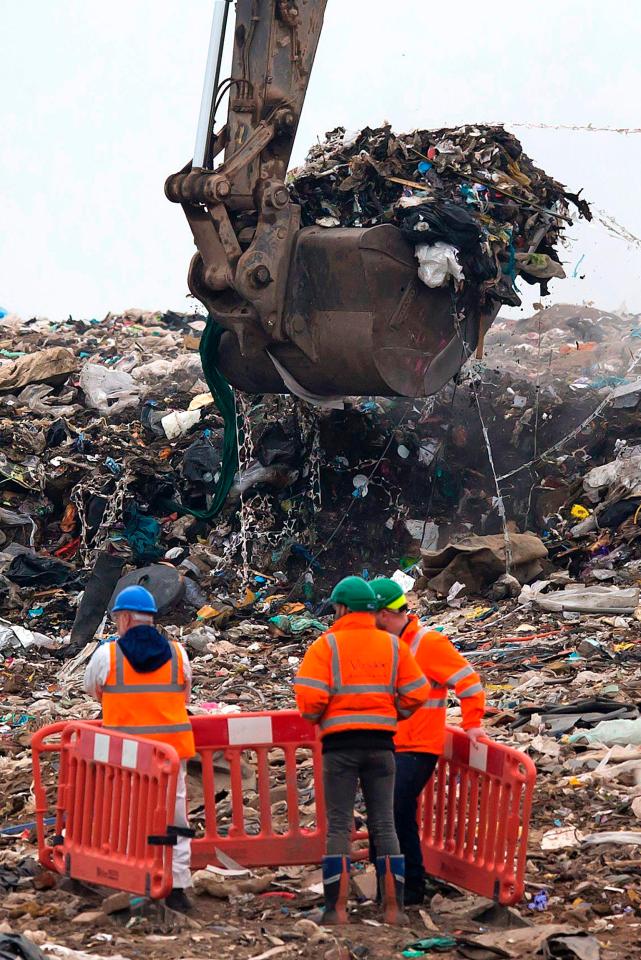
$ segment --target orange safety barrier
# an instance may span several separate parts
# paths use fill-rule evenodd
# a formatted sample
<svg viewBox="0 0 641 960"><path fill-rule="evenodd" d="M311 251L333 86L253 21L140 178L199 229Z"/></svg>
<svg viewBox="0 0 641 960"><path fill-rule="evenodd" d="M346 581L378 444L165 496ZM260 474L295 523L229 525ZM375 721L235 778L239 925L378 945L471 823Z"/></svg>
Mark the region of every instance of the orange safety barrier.
<svg viewBox="0 0 641 960"><path fill-rule="evenodd" d="M325 809L322 785L322 759L316 729L295 711L233 714L192 718L196 749L201 756L205 815L204 835L192 840L192 868L197 869L215 861L218 848L246 866L305 864L319 862L324 854L325 830ZM258 799L259 833L249 832L245 824L241 757L246 750L255 756ZM316 812L316 827L305 829L300 826L298 774L301 761L312 759ZM272 821L270 771L270 752L284 767L286 789L287 821L286 832L279 832ZM223 751L230 767L230 797L218 804L214 765L214 753ZM219 822L221 818L220 807L231 803L231 823L226 833L221 832Z"/></svg>
<svg viewBox="0 0 641 960"><path fill-rule="evenodd" d="M422 797L419 820L424 862L427 873L504 904L514 904L523 898L528 834L536 769L532 759L512 748L486 739L474 742L459 728L448 727L444 753Z"/></svg>
<svg viewBox="0 0 641 960"><path fill-rule="evenodd" d="M248 866L318 863L324 853L325 811L322 777L321 748L315 729L294 711L276 713L253 713L192 718L197 751L202 755L205 833L192 842L192 866L197 869L216 860L216 847ZM445 750L421 801L419 822L426 872L505 904L517 903L523 896L528 831L536 769L531 759L513 748L484 739L475 744L460 728L448 727ZM279 834L272 825L270 787L270 752L276 747L282 749L287 789L287 831ZM250 833L245 826L241 758L246 749L256 754L260 826L259 833ZM297 783L298 758L311 755L314 771L316 826L312 829L300 828ZM231 824L226 834L219 832L213 760L216 751L223 751L230 765L231 783ZM367 849L355 849L353 859L364 859ZM354 841L366 839L366 832L355 834Z"/></svg>
<svg viewBox="0 0 641 960"><path fill-rule="evenodd" d="M177 841L171 830L174 811L179 758L173 747L111 731L102 731L96 723L72 722L54 724L39 730L32 738L36 815L40 860L48 868L76 879L156 898L165 896L172 888L172 847ZM55 752L60 754L60 761L53 846L48 844L44 821L49 805L42 775L42 757Z"/></svg>
<svg viewBox="0 0 641 960"><path fill-rule="evenodd" d="M204 833L192 840L192 868L197 869L216 862L216 850L223 851L247 867L319 863L324 852L325 824L321 745L315 728L293 711L193 717L196 748L202 762ZM445 752L422 798L419 822L426 870L432 875L505 904L516 903L523 895L528 828L536 773L532 761L517 750L485 739L474 744L460 728L449 727ZM94 875L80 878L141 893L143 868L133 857L133 847L111 841L102 852L95 848ZM51 850L44 841L44 814L47 808L37 774L36 783L40 853L43 863L75 877L78 858L62 863L63 846ZM149 882L144 881L152 896L162 896L171 875L171 848L147 848ZM75 810L74 837L82 830L82 843L89 832L67 792L63 749L56 832L61 835L64 818ZM316 815L314 824L301 826L299 779L303 762L312 770ZM272 814L272 775L276 766L284 773L286 826L274 822ZM258 808L246 821L245 792L242 775L243 755L255 765ZM148 833L166 834L171 791L175 789L175 770L169 777L166 803ZM86 728L87 724L58 724L40 731L34 738L34 758L39 758L40 742L59 730ZM223 791L217 783L214 755L222 753L230 766ZM96 872L102 855L101 871L108 871L115 855L120 871L120 883L108 883ZM119 807L125 820L131 808L124 786ZM123 884L130 855L136 888ZM366 843L354 848L354 860L367 857ZM366 832L354 835L354 841L367 841ZM157 748L161 745L137 739L138 743ZM166 760L174 751L167 746ZM132 743L138 738L122 737ZM127 834L127 824L119 826ZM90 766L92 757L85 751Z"/></svg>

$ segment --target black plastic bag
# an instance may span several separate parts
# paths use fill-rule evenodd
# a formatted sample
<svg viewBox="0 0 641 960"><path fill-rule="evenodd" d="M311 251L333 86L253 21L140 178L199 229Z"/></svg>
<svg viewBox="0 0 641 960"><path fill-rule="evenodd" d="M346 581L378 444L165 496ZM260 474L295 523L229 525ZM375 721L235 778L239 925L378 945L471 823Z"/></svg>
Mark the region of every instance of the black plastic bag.
<svg viewBox="0 0 641 960"><path fill-rule="evenodd" d="M45 956L38 947L25 937L19 934L3 934L0 934L0 960L46 960Z"/></svg>
<svg viewBox="0 0 641 960"><path fill-rule="evenodd" d="M464 254L479 254L482 234L476 219L467 209L450 201L436 204L423 204L408 209L401 225L401 231L406 238L414 243L433 244L440 241L452 244Z"/></svg>
<svg viewBox="0 0 641 960"><path fill-rule="evenodd" d="M55 586L63 584L76 575L76 571L55 558L43 557L36 554L22 553L13 559L5 574L7 578L17 585L26 587L49 586Z"/></svg>

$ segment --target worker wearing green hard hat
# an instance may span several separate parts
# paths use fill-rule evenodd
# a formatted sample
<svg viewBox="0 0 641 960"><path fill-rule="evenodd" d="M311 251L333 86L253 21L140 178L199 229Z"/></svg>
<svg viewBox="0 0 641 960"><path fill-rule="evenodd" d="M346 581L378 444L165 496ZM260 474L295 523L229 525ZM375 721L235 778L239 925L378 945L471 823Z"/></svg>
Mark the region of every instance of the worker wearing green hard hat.
<svg viewBox="0 0 641 960"><path fill-rule="evenodd" d="M408 602L403 589L395 580L387 578L379 578L371 582L372 591L374 592L377 604L377 610L383 609L395 611L400 611L408 607Z"/></svg>
<svg viewBox="0 0 641 960"><path fill-rule="evenodd" d="M294 683L298 709L304 717L320 727L323 753L323 779L328 822L326 855L323 860L325 907L322 923L346 923L354 801L359 780L365 797L370 831L375 838L379 855L376 860L386 923L403 922L404 864L394 826L393 798L395 769L393 739L399 717L408 717L428 699L429 687L408 648L389 632L376 628L377 599L370 584L358 576L347 576L335 586L330 596L337 614L332 628L317 638L306 653Z"/></svg>
<svg viewBox="0 0 641 960"><path fill-rule="evenodd" d="M409 602L401 585L392 578L379 578L371 582L377 601L378 611L375 619L378 627L396 634L402 646L410 650L430 684L430 695L423 708L399 724L395 738L396 764L394 807L396 829L406 866L406 882L405 901L408 905L422 903L424 898L425 874L417 822L418 801L437 764L445 743L448 690L453 687L461 703L462 724L468 735L475 739L484 733L481 725L484 712L485 700L479 676L446 636L424 624L410 610Z"/></svg>
<svg viewBox="0 0 641 960"><path fill-rule="evenodd" d="M334 587L330 599L334 605L344 607L348 610L356 612L375 612L378 608L377 599L369 583L359 576L348 576L343 579Z"/></svg>

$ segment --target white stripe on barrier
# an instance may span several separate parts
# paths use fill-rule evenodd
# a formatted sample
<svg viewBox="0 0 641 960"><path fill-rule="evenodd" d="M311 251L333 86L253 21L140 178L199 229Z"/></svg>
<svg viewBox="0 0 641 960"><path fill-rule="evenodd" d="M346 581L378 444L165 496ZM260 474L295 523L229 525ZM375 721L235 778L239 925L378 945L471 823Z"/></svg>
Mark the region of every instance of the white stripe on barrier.
<svg viewBox="0 0 641 960"><path fill-rule="evenodd" d="M228 739L230 745L255 744L268 744L273 743L272 718L268 717L241 717L228 719Z"/></svg>
<svg viewBox="0 0 641 960"><path fill-rule="evenodd" d="M487 763L488 745L484 743L480 743L473 740L470 743L469 762L469 766L474 769L485 772L487 768Z"/></svg>
<svg viewBox="0 0 641 960"><path fill-rule="evenodd" d="M138 756L138 742L131 740L124 740L122 744L122 760L121 762L123 767L136 768Z"/></svg>
<svg viewBox="0 0 641 960"><path fill-rule="evenodd" d="M96 732L94 740L94 747L93 756L94 760L102 762L108 762L109 754L110 736Z"/></svg>

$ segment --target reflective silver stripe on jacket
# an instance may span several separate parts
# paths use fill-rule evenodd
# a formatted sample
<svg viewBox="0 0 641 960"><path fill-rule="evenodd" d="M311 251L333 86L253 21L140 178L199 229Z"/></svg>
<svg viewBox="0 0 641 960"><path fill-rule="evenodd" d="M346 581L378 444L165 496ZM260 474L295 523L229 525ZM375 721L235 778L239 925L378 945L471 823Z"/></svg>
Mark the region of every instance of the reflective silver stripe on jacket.
<svg viewBox="0 0 641 960"><path fill-rule="evenodd" d="M372 724L380 726L387 726L395 728L397 724L396 718L379 715L356 714L349 713L331 717L320 722L320 729L324 730L347 723L354 724Z"/></svg>
<svg viewBox="0 0 641 960"><path fill-rule="evenodd" d="M447 697L442 699L429 699L423 703L419 709L428 709L447 708Z"/></svg>
<svg viewBox="0 0 641 960"><path fill-rule="evenodd" d="M184 732L191 732L192 726L188 721L187 723L171 724L157 724L150 726L103 726L103 729L113 730L134 735L177 733Z"/></svg>
<svg viewBox="0 0 641 960"><path fill-rule="evenodd" d="M314 723L318 721L322 715L322 713L315 714L307 713L302 714L302 718Z"/></svg>
<svg viewBox="0 0 641 960"><path fill-rule="evenodd" d="M471 697L477 694L482 693L483 689L481 682L474 684L468 688L458 694L459 700L466 698Z"/></svg>
<svg viewBox="0 0 641 960"><path fill-rule="evenodd" d="M413 691L417 689L427 685L427 679L423 676L397 688L400 695L404 695Z"/></svg>
<svg viewBox="0 0 641 960"><path fill-rule="evenodd" d="M413 655L416 655L419 645L424 636L431 631L430 627L426 626L422 626L417 632L410 645L410 650Z"/></svg>
<svg viewBox="0 0 641 960"><path fill-rule="evenodd" d="M390 633L389 635L392 645L392 654L393 652L392 666L390 682L390 695L395 696L397 684L400 654L399 651L399 640L397 636Z"/></svg>
<svg viewBox="0 0 641 960"><path fill-rule="evenodd" d="M458 682L475 673L474 668L468 664L451 675L446 681L446 685L449 687L454 687Z"/></svg>
<svg viewBox="0 0 641 960"><path fill-rule="evenodd" d="M124 655L120 645L116 642L115 656L116 678L115 684L103 686L103 693L120 694L171 693L177 693L184 692L186 688L186 683L178 683L178 667L177 650L174 643L170 642L171 660L171 678L169 683L141 684L126 684L124 680Z"/></svg>
<svg viewBox="0 0 641 960"><path fill-rule="evenodd" d="M338 693L342 683L339 654L337 640L334 634L330 633L327 636L327 641L330 647L331 655L331 684L330 693L334 694Z"/></svg>
<svg viewBox="0 0 641 960"><path fill-rule="evenodd" d="M313 678L311 678L296 676L294 680L294 686L301 686L324 691L329 692L330 688L326 682Z"/></svg>

